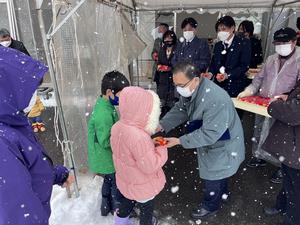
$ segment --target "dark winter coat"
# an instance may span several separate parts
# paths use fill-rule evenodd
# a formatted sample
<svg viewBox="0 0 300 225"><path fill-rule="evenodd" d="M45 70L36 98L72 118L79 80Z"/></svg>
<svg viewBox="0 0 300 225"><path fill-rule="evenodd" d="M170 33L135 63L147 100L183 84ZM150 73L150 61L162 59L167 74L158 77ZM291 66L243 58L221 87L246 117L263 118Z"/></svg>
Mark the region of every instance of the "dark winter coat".
<svg viewBox="0 0 300 225"><path fill-rule="evenodd" d="M221 41L215 44L214 51L212 61L209 70L214 76L220 73L220 69L223 65L225 67L225 71L228 75L228 79L222 82L215 81L219 86L226 90L231 97L235 97L242 91L243 91L247 84L247 78L245 74L248 71L251 59L251 45L249 39L245 39L235 36L232 42L227 51L227 55L225 61L222 53L225 49L223 44Z"/></svg>
<svg viewBox="0 0 300 225"><path fill-rule="evenodd" d="M43 147L39 144L23 111L28 106L29 102L47 70L45 65L20 52L10 48L0 47L0 224L25 225L47 225L50 214L50 200L53 184L63 184L68 177L68 170L63 167L53 167L52 161L47 155Z"/></svg>
<svg viewBox="0 0 300 225"><path fill-rule="evenodd" d="M27 55L30 56L29 52L27 50L22 42L12 39L12 41L9 47L17 50L22 52Z"/></svg>
<svg viewBox="0 0 300 225"><path fill-rule="evenodd" d="M201 72L205 72L207 69L209 65L211 57L209 46L207 41L203 39L201 39L196 36L195 36L191 43L186 42L178 43L178 45L176 49L175 54L172 60L173 67L174 65L175 67L177 63L184 62L190 62L196 65L200 71Z"/></svg>
<svg viewBox="0 0 300 225"><path fill-rule="evenodd" d="M251 36L253 37L250 37L251 47L251 55L250 68L257 68L258 65L262 64L263 60L263 56L261 40L255 37L256 36Z"/></svg>
<svg viewBox="0 0 300 225"><path fill-rule="evenodd" d="M288 98L286 102L279 100L272 102L268 108L268 111L271 116L276 119L276 120L272 127L271 127L269 135L264 143L263 148L272 155L280 160L284 164L288 166L293 168L300 169L300 81L298 81L295 89L290 93Z"/></svg>
<svg viewBox="0 0 300 225"><path fill-rule="evenodd" d="M165 46L160 49L158 57L158 65L162 65L167 66L172 70L168 71L163 71L157 70L158 83L158 87L157 92L161 100L162 104L162 106L166 106L171 107L174 105L174 97L175 89L172 76L173 76L172 69L173 69L172 64L171 62L174 56L174 52L176 51L176 46L174 46L170 55L168 59L166 51L167 49Z"/></svg>

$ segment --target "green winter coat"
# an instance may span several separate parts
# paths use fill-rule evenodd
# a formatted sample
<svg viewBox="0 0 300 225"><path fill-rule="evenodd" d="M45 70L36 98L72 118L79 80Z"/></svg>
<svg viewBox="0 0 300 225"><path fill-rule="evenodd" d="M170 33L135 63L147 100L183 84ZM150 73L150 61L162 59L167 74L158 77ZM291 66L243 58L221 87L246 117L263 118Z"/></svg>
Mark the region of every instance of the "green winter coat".
<svg viewBox="0 0 300 225"><path fill-rule="evenodd" d="M118 116L116 111L113 105L107 100L101 97L99 97L94 108L88 124L88 162L90 171L94 173L104 174L108 174L115 173L115 170L112 157L112 152L110 143L111 129L114 124L118 121Z"/></svg>

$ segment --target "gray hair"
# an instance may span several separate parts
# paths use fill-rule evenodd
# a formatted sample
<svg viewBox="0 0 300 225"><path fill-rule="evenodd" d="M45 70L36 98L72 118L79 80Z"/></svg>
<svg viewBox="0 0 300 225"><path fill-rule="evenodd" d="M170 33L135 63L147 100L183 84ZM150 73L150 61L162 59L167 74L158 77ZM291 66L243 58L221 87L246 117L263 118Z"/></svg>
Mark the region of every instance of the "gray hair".
<svg viewBox="0 0 300 225"><path fill-rule="evenodd" d="M0 29L0 37L3 37L10 36L10 32L5 28L1 28L3 29Z"/></svg>

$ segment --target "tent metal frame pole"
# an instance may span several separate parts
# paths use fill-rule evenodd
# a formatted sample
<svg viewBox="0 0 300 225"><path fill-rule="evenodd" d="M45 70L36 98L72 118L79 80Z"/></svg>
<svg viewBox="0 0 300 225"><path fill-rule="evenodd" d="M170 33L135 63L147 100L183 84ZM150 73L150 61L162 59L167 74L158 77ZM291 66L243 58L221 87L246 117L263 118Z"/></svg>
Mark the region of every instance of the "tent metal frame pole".
<svg viewBox="0 0 300 225"><path fill-rule="evenodd" d="M51 79L55 93L55 97L57 105L59 115L59 119L61 123L62 133L63 131L63 137L65 140L69 140L69 138L65 120L61 99L58 87L56 76L54 71L52 57L51 59L49 45L48 43L49 39L47 39L46 34L43 15L42 13L42 9L38 8L40 9L37 9L38 17L39 24L43 42L46 58L48 66ZM73 156L72 145L69 143L65 143L67 144L70 151L68 154L68 157L69 163L74 174L75 180L75 185L74 183L75 191L75 196L79 198L79 192L77 176L75 161ZM70 191L68 194L70 195Z"/></svg>
<svg viewBox="0 0 300 225"><path fill-rule="evenodd" d="M293 1L288 2L284 3L280 3L282 4L275 5L275 7L279 7L284 6L291 5L295 3L300 3L300 0L295 0Z"/></svg>
<svg viewBox="0 0 300 225"><path fill-rule="evenodd" d="M75 14L82 5L86 0L81 0L67 15L52 31L51 33L47 35L47 39L51 39L56 32L60 30L60 29L68 20L71 16Z"/></svg>
<svg viewBox="0 0 300 225"><path fill-rule="evenodd" d="M133 10L134 16L133 14L134 21L134 25L136 33L138 31L137 27L138 29L137 19L138 15L136 14L138 13L137 10L137 5L135 0L132 0ZM136 61L136 65L137 81L137 86L141 85L140 84L139 68L139 59L137 56Z"/></svg>
<svg viewBox="0 0 300 225"><path fill-rule="evenodd" d="M158 12L169 11L167 12L174 11L191 10L201 9L202 7L204 13L205 11L205 9L211 9L216 10L224 8L228 8L228 7L228 5L216 6L198 5L200 6L186 7L172 7L164 9L159 8L147 9L139 9L136 11L143 12L147 11L149 12L160 11ZM248 7L244 5L239 5L241 6L236 5L238 6L230 6L229 8L234 9L243 9L245 10L249 8L250 6ZM251 8L258 9L267 8L269 7L263 6L251 6Z"/></svg>
<svg viewBox="0 0 300 225"><path fill-rule="evenodd" d="M174 29L173 29L175 33L177 29L177 12L173 11L174 20L173 24L174 22Z"/></svg>
<svg viewBox="0 0 300 225"><path fill-rule="evenodd" d="M136 9L133 7L131 7L121 2L116 0L112 1L112 0L111 1L105 0L97 0L97 2L104 4L108 6L113 7L120 6L126 9L127 10L131 11L135 11ZM133 1L132 2L133 4Z"/></svg>
<svg viewBox="0 0 300 225"><path fill-rule="evenodd" d="M266 60L267 56L267 52L269 49L269 44L268 40L271 34L271 28L270 30L272 20L272 16L274 11L274 8L278 0L274 0L274 1L270 10L269 15L267 26L267 34L265 39L264 54L264 61Z"/></svg>

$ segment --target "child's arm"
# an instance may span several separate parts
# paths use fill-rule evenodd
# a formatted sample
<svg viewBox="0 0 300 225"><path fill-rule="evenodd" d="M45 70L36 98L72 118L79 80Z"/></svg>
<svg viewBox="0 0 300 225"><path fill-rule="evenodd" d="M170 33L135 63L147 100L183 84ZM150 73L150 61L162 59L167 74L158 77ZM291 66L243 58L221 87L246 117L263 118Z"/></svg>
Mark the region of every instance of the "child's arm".
<svg viewBox="0 0 300 225"><path fill-rule="evenodd" d="M142 139L137 142L136 147L137 151L133 151L132 154L134 155L138 168L146 174L150 174L154 173L163 167L163 166L166 162L168 158L168 152L166 147L162 146L155 147L153 142L150 138L149 140Z"/></svg>

